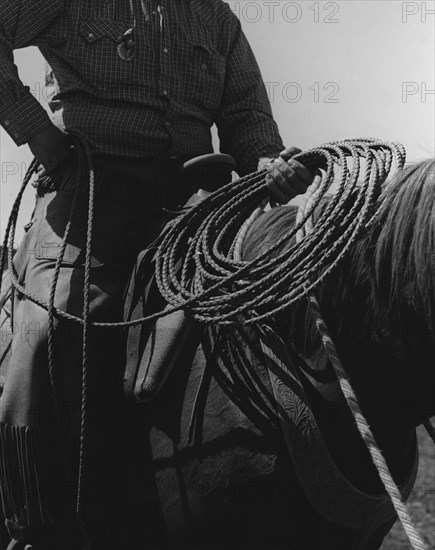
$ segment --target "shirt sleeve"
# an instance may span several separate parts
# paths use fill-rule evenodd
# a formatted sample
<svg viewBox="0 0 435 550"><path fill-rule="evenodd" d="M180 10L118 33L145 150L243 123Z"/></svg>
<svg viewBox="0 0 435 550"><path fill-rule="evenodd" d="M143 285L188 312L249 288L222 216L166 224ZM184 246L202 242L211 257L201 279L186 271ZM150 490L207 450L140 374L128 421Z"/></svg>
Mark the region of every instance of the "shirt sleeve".
<svg viewBox="0 0 435 550"><path fill-rule="evenodd" d="M13 50L32 45L40 33L62 12L65 0L0 0L0 123L18 146L25 143L34 135L51 124L50 118L45 110L31 93L29 87L23 84L19 77L17 68L14 62Z"/></svg>
<svg viewBox="0 0 435 550"><path fill-rule="evenodd" d="M238 172L240 176L257 170L259 159L263 157L276 158L284 148L276 123L273 118L270 103L257 61L236 17L234 15L235 23L234 41L227 62L227 70L225 87L222 101L216 120L220 141L220 150L231 155L238 161Z"/></svg>

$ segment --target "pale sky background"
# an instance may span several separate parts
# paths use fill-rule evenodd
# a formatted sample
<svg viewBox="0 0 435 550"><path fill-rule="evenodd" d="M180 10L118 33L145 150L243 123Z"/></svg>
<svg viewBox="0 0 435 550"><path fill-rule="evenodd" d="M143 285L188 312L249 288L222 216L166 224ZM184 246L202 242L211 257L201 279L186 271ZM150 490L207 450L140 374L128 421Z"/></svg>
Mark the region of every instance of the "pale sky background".
<svg viewBox="0 0 435 550"><path fill-rule="evenodd" d="M278 0L253 1L247 0L227 0L231 7L241 20L243 28L255 53L268 89L274 114L286 145L295 145L303 149L314 147L331 140L360 137L376 137L404 143L410 162L434 156L435 129L434 125L435 1L349 0L325 1L301 0L297 2ZM0 227L3 236L11 206L31 157L27 146L17 147L2 129L0 137L1 186L0 191ZM15 59L22 79L43 103L43 63L39 52L34 47L15 52ZM17 241L22 237L22 226L28 221L33 205L33 192L28 189L17 233Z"/></svg>

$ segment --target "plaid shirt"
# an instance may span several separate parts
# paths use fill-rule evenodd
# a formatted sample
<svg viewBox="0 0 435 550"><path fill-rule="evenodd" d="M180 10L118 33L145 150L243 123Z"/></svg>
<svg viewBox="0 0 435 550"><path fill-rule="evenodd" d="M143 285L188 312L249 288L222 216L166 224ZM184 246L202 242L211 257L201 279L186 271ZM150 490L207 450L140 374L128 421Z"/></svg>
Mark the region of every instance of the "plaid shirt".
<svg viewBox="0 0 435 550"><path fill-rule="evenodd" d="M216 122L220 140L220 149L236 158L240 175L255 170L260 157L276 157L283 147L257 63L237 18L226 3L216 0L83 0L71 2L63 0L2 0L0 19L0 121L17 145L21 145L50 124L50 117L19 78L13 60L13 49L34 45L38 47L48 63L46 74L46 89L53 122L60 127L78 132L86 138L96 154L136 158L154 156L196 155L212 152L210 127ZM136 18L133 34L135 56L130 60L121 59L117 49L125 32L132 27Z"/></svg>

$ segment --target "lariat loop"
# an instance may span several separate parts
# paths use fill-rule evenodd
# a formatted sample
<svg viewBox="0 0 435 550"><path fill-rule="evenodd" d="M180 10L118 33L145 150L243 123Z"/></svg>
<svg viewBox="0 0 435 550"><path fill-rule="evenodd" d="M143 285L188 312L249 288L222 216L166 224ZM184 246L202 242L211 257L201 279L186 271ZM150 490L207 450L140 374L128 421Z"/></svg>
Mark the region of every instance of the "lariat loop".
<svg viewBox="0 0 435 550"><path fill-rule="evenodd" d="M164 235L156 256L156 281L161 294L171 306L161 312L128 322L108 323L90 322L90 275L95 189L95 175L90 147L80 135L73 134L80 151L78 173L86 163L89 171L89 194L86 250L83 317L77 317L55 307L56 284L67 243L80 185L78 181L69 219L55 267L48 304L21 286L15 275L12 262L15 231L19 209L24 191L38 163L33 161L25 177L9 218L0 260L0 274L3 269L7 253L10 280L15 289L49 313L49 369L54 401L56 384L53 354L54 320L55 316L80 323L83 327L83 346L80 451L77 500L77 512L81 514L86 458L86 421L88 357L88 332L91 326L128 327L151 321L184 308L197 320L207 324L228 326L258 324L268 320L303 299L309 299L322 340L333 365L343 393L355 419L360 432L414 549L424 550L426 546L413 525L399 491L392 478L381 452L361 411L348 377L344 370L321 315L314 292L337 268L350 251L362 232L372 224L381 208L392 169L401 170L405 162L405 151L402 145L369 138L331 142L293 157L319 174L310 188L298 213L296 224L262 255L249 262L243 261L241 254L244 236L253 220L260 215L268 196L265 170L251 174L226 185L176 219ZM318 220L313 221L313 214L323 197L334 185L337 189ZM296 235L296 242L278 253L285 243L290 243Z"/></svg>

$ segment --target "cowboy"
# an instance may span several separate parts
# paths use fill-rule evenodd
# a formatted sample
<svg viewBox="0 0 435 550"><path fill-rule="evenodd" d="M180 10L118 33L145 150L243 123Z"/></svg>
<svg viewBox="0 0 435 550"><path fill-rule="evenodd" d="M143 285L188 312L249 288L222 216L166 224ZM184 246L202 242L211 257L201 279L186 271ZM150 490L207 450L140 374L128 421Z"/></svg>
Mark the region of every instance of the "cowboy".
<svg viewBox="0 0 435 550"><path fill-rule="evenodd" d="M16 276L25 289L47 302L59 249L70 217L69 237L56 283L55 307L81 317L83 306L84 266L88 202L86 172L82 169L74 136L80 136L90 146L94 160L96 194L93 221L90 320L113 322L121 320L123 291L136 256L157 229L160 210L184 203L190 193L180 182L180 167L188 158L213 152L210 128L215 122L219 133L221 151L235 157L238 175L247 174L272 162L268 177L271 198L283 204L310 185L313 174L291 158L298 149L284 149L256 61L236 16L222 0L79 0L70 3L63 0L3 0L0 18L0 123L18 146L27 144L40 164L36 186L36 207L14 261ZM124 337L121 331L91 329L88 354L89 376L87 387L88 419L86 474L79 473L85 496L80 528L74 520L80 426L82 332L75 324L56 319L53 347L55 371L48 372L48 317L46 311L20 294L15 297L13 349L1 404L1 432L0 485L6 525L12 540L8 549L83 549L85 531L89 548L122 548L110 528L114 523L113 502L104 491L111 486L116 459L116 409L122 401L122 354ZM46 88L51 117L19 78L12 54L14 49L36 45L47 62Z"/></svg>

